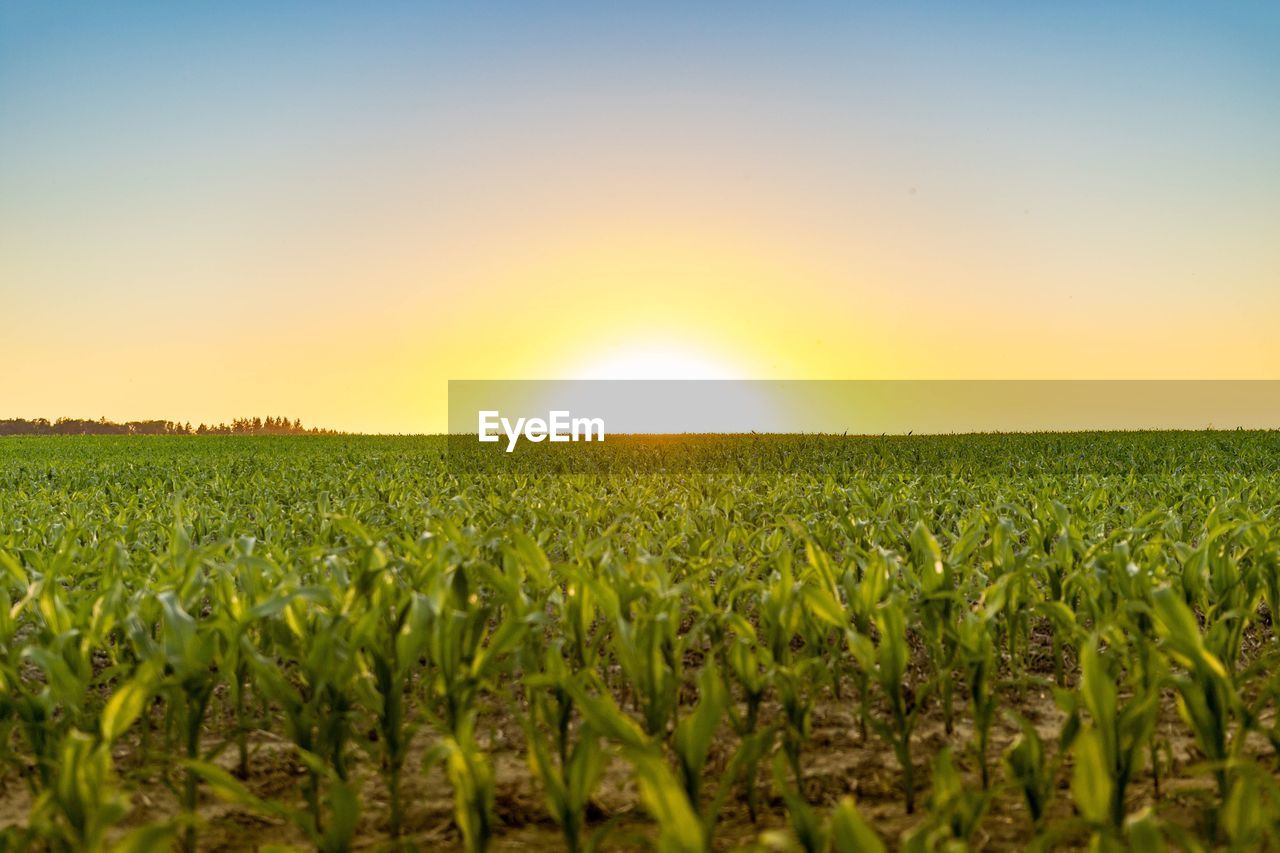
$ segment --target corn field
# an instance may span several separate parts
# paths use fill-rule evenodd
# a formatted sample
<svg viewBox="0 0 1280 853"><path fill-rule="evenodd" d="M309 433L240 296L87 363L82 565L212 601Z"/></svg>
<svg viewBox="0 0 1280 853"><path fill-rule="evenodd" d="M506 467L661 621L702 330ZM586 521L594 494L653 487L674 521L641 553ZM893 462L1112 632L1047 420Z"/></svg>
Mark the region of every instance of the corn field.
<svg viewBox="0 0 1280 853"><path fill-rule="evenodd" d="M1280 849L1280 642L1271 620L1280 599L1280 432L1204 432L926 437L702 436L674 443L612 437L599 450L620 462L598 473L559 472L535 460L469 466L440 437L12 438L0 440L0 850L447 849L922 851L980 849ZM662 465L677 443L698 464Z"/></svg>

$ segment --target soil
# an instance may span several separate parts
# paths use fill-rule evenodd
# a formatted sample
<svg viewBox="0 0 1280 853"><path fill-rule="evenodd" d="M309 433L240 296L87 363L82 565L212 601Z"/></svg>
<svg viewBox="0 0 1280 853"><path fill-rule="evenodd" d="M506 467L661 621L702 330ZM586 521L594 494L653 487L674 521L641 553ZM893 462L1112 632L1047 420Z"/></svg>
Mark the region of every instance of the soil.
<svg viewBox="0 0 1280 853"><path fill-rule="evenodd" d="M901 772L891 749L874 734L860 735L855 700L824 697L815 705L810 736L803 753L804 793L811 806L827 810L845 796L853 796L861 813L893 849L927 812L929 772L935 755L949 744L957 767L977 790L981 780L972 753L973 732L958 691L954 732L946 734L938 702L922 710L912 743L917 784L917 814L905 813ZM564 843L526 762L524 731L510 707L493 706L481 716L480 739L492 762L497 790L497 822L491 850L563 849ZM1129 786L1129 812L1151 805L1163 820L1202 833L1203 817L1218 795L1209 777L1187 771L1201 759L1191 735L1178 716L1172 694L1164 700L1157 736L1164 747L1158 796L1149 762ZM431 735L420 730L405 769L403 783L404 831L400 844L404 849L461 850L462 838L454 822L452 791L441 767L422 770ZM289 822L222 801L202 788L198 848L209 851L255 850L275 844L307 849L306 837ZM1000 757L1020 732L1015 723L998 713L991 735L989 753L994 795L973 842L978 850L1020 850L1032 839L1031 822L1020 794L1004 785ZM612 820L602 850L644 849L657 834L644 809L627 763L615 758L607 767L591 808L594 829ZM154 759L145 771L133 745L124 744L116 751L117 766L133 807L118 833L149 822L162 821L179 813L180 770L166 784ZM304 771L286 740L262 730L250 737L251 755L246 786L259 798L300 805ZM765 832L787 829L786 810L771 786L769 762L765 760L757 780L760 815L752 822L741 785L727 802L715 827L714 848L728 850L756 844ZM363 850L396 849L387 833L388 798L374 758L357 750L350 771L362 791L357 847ZM1013 709L1036 726L1051 756L1066 715L1055 704L1046 672L1037 675L1044 683L1001 695L1001 709ZM1054 843L1056 849L1084 848L1088 833L1073 827L1069 761L1060 771L1050 808L1051 824L1069 827ZM0 788L0 826L25 823L32 801L23 780L11 777ZM738 742L726 725L707 762L709 777L721 775ZM1271 763L1276 755L1264 737L1250 737L1246 752ZM227 748L213 760L230 772L235 768L235 749ZM779 708L766 705L763 719L777 718ZM1030 655L1033 665L1046 661L1045 655ZM206 746L214 748L223 741L210 737ZM215 731L230 721L212 721Z"/></svg>

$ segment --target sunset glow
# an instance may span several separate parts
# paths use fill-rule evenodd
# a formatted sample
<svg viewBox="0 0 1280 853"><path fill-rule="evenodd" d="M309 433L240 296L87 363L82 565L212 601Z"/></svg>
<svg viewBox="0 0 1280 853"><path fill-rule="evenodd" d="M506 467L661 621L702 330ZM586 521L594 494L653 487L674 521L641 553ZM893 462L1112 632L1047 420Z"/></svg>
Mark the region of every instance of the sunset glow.
<svg viewBox="0 0 1280 853"><path fill-rule="evenodd" d="M142 3L86 9L62 26L58 4L15 3L0 11L0 305L9 349L25 357L5 374L4 415L217 420L272 410L342 429L422 432L442 429L448 379L700 373L741 378L1270 378L1280 373L1280 250L1274 234L1280 215L1278 14L1267 4L1115 10L1011 5L964 9L813 5L804 12L757 6L723 16L678 3L631 9L513 4L464 14L452 6L178 6Z"/></svg>

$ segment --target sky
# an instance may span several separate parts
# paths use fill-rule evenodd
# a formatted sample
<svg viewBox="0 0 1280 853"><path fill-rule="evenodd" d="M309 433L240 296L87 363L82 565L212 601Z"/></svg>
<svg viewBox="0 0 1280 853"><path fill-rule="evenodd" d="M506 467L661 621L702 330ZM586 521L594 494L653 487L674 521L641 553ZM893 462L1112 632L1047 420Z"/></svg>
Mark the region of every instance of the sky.
<svg viewBox="0 0 1280 853"><path fill-rule="evenodd" d="M413 433L445 429L448 380L588 377L794 379L1280 379L1280 5L1272 3L377 3L71 3L0 0L0 323L8 356L0 367L0 417L166 418L196 422L275 413L338 429Z"/></svg>

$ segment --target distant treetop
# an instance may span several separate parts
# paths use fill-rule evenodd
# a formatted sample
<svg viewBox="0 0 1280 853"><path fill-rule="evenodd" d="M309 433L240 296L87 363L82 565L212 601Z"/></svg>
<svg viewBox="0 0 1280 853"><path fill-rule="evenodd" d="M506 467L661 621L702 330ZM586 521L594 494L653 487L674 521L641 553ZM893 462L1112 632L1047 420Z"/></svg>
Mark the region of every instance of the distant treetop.
<svg viewBox="0 0 1280 853"><path fill-rule="evenodd" d="M117 423L101 418L97 420L62 418L52 421L45 419L0 419L0 436L7 435L336 435L341 433L335 430L304 426L299 419L270 417L238 418L227 424L206 425L202 423L195 427L188 423L160 420L132 421Z"/></svg>

